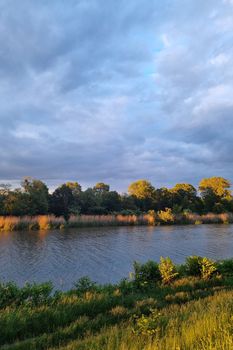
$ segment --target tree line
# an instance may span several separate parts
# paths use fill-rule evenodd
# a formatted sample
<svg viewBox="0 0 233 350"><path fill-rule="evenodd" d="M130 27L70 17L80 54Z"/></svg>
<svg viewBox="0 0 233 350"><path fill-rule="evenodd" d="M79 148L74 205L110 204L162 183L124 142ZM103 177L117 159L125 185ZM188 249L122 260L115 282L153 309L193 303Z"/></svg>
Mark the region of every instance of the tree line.
<svg viewBox="0 0 233 350"><path fill-rule="evenodd" d="M57 216L64 216L67 220L71 214L85 214L100 215L113 213L132 214L137 214L151 210L160 211L170 207L174 213L180 213L186 211L190 211L200 214L204 214L208 212L218 213L229 212L233 212L233 200L230 181L222 177L214 177L206 178L201 180L197 190L193 185L186 183L177 184L172 188L155 188L148 180L139 180L130 184L128 188L128 193L121 194L116 191L111 191L109 185L101 182L97 183L94 187L83 190L81 186L78 182L68 182L61 185L51 193L45 183L37 179L26 177L21 183L21 187L13 190L9 184L0 184L0 215L7 216L12 215L16 216L53 214Z"/></svg>

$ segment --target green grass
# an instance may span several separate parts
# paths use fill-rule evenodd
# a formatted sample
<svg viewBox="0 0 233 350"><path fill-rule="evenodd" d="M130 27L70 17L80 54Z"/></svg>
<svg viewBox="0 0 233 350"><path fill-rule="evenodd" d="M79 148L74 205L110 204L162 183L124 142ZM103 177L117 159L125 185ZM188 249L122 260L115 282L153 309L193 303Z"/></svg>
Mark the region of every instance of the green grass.
<svg viewBox="0 0 233 350"><path fill-rule="evenodd" d="M0 349L23 350L57 349L70 350L78 349L87 350L143 350L197 350L228 350L233 349L233 269L232 259L226 263L218 263L216 273L208 279L198 276L187 276L187 269L178 267L179 276L170 283L166 284L161 280L153 281L148 273L153 264L147 264L142 270L147 273L148 283L139 284L134 281L123 281L116 285L108 285L102 286L91 283L86 279L81 280L73 290L52 294L50 284L38 285L28 285L21 289L13 284L0 284Z"/></svg>

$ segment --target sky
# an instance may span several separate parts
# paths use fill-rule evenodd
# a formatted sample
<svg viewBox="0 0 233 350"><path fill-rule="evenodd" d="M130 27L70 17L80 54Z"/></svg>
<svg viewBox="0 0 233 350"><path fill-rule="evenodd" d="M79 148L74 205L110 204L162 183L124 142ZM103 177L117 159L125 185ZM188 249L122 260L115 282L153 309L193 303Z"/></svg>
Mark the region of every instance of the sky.
<svg viewBox="0 0 233 350"><path fill-rule="evenodd" d="M112 189L125 191L130 183L138 179L148 179L156 188L164 186L171 187L176 183L188 182L197 185L202 177L223 176L233 182L233 0L82 0L37 0L0 0L0 182L18 183L24 176L31 176L45 181L51 188L69 180L77 181L85 188L101 181L110 184Z"/></svg>

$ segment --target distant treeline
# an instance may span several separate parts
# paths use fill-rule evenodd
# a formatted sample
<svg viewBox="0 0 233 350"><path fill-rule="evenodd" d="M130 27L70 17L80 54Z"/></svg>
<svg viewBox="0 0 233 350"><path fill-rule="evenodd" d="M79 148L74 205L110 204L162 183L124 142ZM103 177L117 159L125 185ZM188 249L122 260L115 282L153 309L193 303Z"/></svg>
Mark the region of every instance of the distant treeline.
<svg viewBox="0 0 233 350"><path fill-rule="evenodd" d="M211 212L216 213L233 212L233 198L230 188L231 184L228 180L221 177L212 177L201 180L197 190L193 185L184 183L175 185L173 188L155 188L148 180L139 180L131 183L128 189L128 193L120 194L115 191L111 191L109 185L101 182L96 184L94 187L83 190L81 186L78 182L68 182L59 186L50 195L47 185L43 182L39 180L27 177L22 180L21 187L13 190L9 184L0 184L0 215L5 216L30 216L50 214L57 216L63 216L66 220L71 215L83 214L92 215L102 215L119 213L125 215L145 213L151 210L157 212L169 209L176 214L186 211L201 214L205 214Z"/></svg>

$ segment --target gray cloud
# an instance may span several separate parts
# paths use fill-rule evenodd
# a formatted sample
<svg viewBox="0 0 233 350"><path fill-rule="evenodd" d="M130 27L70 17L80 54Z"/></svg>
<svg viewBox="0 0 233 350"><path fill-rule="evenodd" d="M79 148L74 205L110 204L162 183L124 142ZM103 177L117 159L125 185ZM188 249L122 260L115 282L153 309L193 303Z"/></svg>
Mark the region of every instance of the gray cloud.
<svg viewBox="0 0 233 350"><path fill-rule="evenodd" d="M231 1L209 0L204 2L200 0L177 1L167 0L160 3L137 0L115 2L98 0L70 1L66 5L63 1L37 2L26 1L0 0L0 148L1 152L0 167L0 178L5 181L16 181L27 175L43 179L52 187L61 182L70 179L77 180L86 187L100 180L110 183L114 189L125 190L130 182L139 178L148 178L157 186L171 186L177 182L190 182L195 184L204 176L221 175L233 180L231 163L233 159L233 104L232 100L233 86L233 6Z"/></svg>

